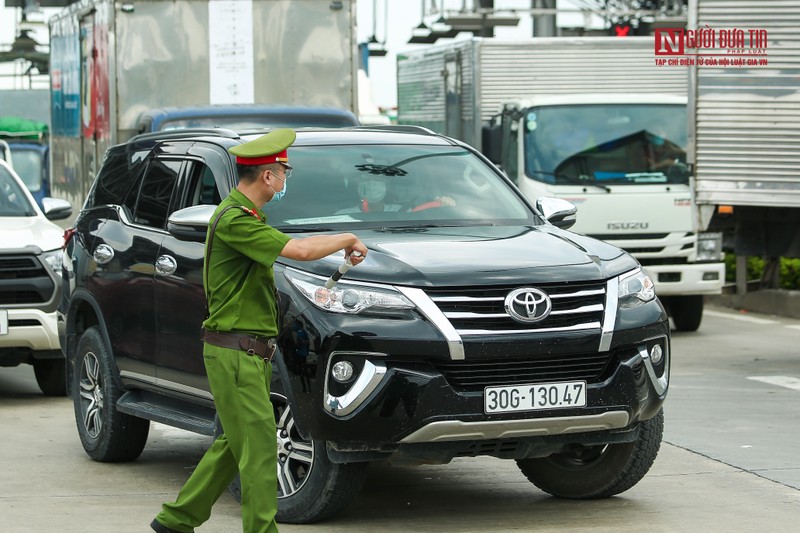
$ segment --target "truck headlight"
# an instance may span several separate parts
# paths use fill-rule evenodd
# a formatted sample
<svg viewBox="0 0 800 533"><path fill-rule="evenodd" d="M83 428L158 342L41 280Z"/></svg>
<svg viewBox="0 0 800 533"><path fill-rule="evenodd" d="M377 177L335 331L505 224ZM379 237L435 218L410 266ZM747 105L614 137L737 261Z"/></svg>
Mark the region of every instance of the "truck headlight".
<svg viewBox="0 0 800 533"><path fill-rule="evenodd" d="M619 307L625 309L636 307L644 303L651 301L655 298L655 287L653 282L649 276L641 269L636 270L619 276L618 294L619 302Z"/></svg>
<svg viewBox="0 0 800 533"><path fill-rule="evenodd" d="M697 241L697 251L696 260L699 262L717 262L723 260L722 243L722 233L699 233Z"/></svg>
<svg viewBox="0 0 800 533"><path fill-rule="evenodd" d="M390 287L348 282L340 282L330 290L324 286L326 280L292 270L286 269L284 274L288 281L302 293L312 304L321 309L337 313L356 314L366 311L375 312L412 309L416 306L398 291Z"/></svg>
<svg viewBox="0 0 800 533"><path fill-rule="evenodd" d="M62 272L62 264L63 254L61 249L58 249L42 253L42 257L49 266L54 273L61 276Z"/></svg>

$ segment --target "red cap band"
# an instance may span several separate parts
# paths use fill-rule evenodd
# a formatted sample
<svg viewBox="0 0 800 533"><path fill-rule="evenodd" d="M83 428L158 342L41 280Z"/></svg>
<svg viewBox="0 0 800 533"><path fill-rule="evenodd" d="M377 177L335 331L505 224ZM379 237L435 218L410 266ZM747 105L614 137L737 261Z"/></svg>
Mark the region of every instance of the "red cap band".
<svg viewBox="0 0 800 533"><path fill-rule="evenodd" d="M284 151L272 155L261 157L248 157L236 156L236 164L249 165L261 165L279 162L288 162L287 150L282 150Z"/></svg>

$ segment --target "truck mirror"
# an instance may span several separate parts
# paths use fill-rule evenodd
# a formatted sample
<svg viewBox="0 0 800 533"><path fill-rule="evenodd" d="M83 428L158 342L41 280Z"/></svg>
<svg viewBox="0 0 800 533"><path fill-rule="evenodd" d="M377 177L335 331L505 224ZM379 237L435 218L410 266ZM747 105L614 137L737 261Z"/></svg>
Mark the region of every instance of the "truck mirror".
<svg viewBox="0 0 800 533"><path fill-rule="evenodd" d="M210 220L218 206L214 205L196 205L176 211L169 216L167 226L169 233L179 240L197 242L204 242Z"/></svg>
<svg viewBox="0 0 800 533"><path fill-rule="evenodd" d="M536 200L536 206L538 210L548 222L562 229L567 229L574 225L576 220L577 207L569 201L558 198L550 197L541 197Z"/></svg>
<svg viewBox="0 0 800 533"><path fill-rule="evenodd" d="M498 165L502 165L502 124L485 124L482 128L482 152L486 155L489 160Z"/></svg>

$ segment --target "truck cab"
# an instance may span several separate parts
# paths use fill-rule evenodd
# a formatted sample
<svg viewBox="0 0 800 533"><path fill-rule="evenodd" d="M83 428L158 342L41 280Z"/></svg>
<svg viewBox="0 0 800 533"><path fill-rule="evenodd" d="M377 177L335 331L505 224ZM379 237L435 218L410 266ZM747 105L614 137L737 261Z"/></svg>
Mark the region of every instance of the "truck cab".
<svg viewBox="0 0 800 533"><path fill-rule="evenodd" d="M573 94L507 102L484 132L484 151L506 171L528 198L556 197L568 200L577 206L581 215L573 230L611 243L628 251L640 261L655 282L657 292L670 311L677 329L691 331L699 328L703 309L703 295L720 293L724 279L724 265L721 261L721 234L695 233L693 228L690 168L687 164L687 98L679 96L652 94Z"/></svg>

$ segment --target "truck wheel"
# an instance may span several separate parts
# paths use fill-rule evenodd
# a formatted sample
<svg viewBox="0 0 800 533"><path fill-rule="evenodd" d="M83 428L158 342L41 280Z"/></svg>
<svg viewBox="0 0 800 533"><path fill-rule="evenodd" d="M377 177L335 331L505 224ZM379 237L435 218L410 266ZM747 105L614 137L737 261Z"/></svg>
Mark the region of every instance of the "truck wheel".
<svg viewBox="0 0 800 533"><path fill-rule="evenodd" d="M658 453L663 433L663 409L655 417L640 424L638 437L634 442L592 446L576 446L563 452L542 458L523 459L516 462L525 476L538 488L557 497L573 499L593 499L609 497L628 490L641 480L651 467Z"/></svg>
<svg viewBox="0 0 800 533"><path fill-rule="evenodd" d="M329 460L324 442L305 440L296 428L288 400L282 395L272 392L271 399L275 413L278 445L278 503L277 522L287 524L302 524L318 522L328 518L345 508L360 491L366 478L368 463L335 464ZM238 474L229 487L235 499L241 502L241 484Z"/></svg>
<svg viewBox="0 0 800 533"><path fill-rule="evenodd" d="M35 359L33 362L34 373L38 385L44 394L48 396L66 396L66 364L63 358L56 359Z"/></svg>
<svg viewBox="0 0 800 533"><path fill-rule="evenodd" d="M703 295L690 295L688 296L672 296L668 299L670 312L677 330L691 332L697 330L701 323L704 305Z"/></svg>
<svg viewBox="0 0 800 533"><path fill-rule="evenodd" d="M121 413L116 410L116 404L122 392L118 386L113 374L114 362L100 332L95 326L86 330L78 342L72 396L79 436L84 449L89 456L96 461L109 462L131 461L139 457L147 440L150 424L148 420Z"/></svg>

